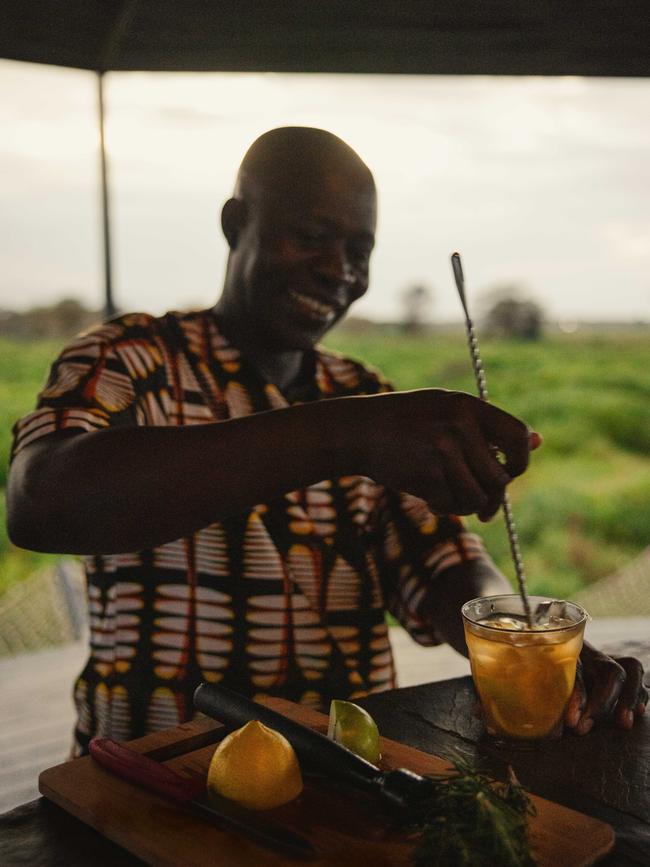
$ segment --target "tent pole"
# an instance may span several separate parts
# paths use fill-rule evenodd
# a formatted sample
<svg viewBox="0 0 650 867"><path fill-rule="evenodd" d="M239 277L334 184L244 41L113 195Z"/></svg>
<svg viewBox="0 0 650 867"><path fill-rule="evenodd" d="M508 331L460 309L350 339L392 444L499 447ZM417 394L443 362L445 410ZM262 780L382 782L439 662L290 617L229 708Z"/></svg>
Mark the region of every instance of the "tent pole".
<svg viewBox="0 0 650 867"><path fill-rule="evenodd" d="M103 82L104 72L98 70L98 101L101 169L101 190L103 241L104 265L104 316L107 320L116 314L116 308L113 301L112 284L109 205L108 186L108 172L105 143L104 122L104 105Z"/></svg>

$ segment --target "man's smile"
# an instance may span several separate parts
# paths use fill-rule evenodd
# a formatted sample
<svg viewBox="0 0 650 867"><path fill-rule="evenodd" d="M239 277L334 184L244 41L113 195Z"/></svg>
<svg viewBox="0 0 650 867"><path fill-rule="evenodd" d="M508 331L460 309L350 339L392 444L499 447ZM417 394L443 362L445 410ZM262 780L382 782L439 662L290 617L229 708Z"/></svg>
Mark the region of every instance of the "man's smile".
<svg viewBox="0 0 650 867"><path fill-rule="evenodd" d="M325 324L332 322L341 309L340 305L328 302L309 294L293 289L288 294L289 298L304 317L314 322Z"/></svg>

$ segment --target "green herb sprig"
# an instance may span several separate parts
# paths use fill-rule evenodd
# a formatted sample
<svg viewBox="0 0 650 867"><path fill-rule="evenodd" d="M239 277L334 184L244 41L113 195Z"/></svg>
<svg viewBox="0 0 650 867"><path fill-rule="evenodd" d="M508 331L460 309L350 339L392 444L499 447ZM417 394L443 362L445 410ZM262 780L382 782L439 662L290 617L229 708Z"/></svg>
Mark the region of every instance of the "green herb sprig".
<svg viewBox="0 0 650 867"><path fill-rule="evenodd" d="M513 867L535 867L527 835L527 819L536 812L527 794L510 771L508 782L495 782L464 759L454 761L455 773L431 776L436 785L432 795L418 807L417 813L409 822L409 826L417 837L412 856L413 867Z"/></svg>

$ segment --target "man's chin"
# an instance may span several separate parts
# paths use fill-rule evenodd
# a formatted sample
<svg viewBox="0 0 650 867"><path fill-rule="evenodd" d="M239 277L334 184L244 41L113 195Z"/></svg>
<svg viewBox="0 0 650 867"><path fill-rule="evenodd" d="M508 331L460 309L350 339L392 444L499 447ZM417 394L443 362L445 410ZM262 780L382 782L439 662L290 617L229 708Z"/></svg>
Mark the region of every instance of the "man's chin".
<svg viewBox="0 0 650 867"><path fill-rule="evenodd" d="M267 339L270 345L277 351L307 351L313 348L339 320L342 316L336 316L330 322L312 323L285 322L280 323L267 334Z"/></svg>

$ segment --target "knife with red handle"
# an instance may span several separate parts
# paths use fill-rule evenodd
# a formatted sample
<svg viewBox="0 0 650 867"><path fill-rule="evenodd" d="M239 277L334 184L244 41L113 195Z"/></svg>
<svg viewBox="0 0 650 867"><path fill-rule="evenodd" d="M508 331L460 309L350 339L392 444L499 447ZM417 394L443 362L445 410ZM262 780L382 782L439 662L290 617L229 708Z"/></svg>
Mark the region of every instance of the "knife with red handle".
<svg viewBox="0 0 650 867"><path fill-rule="evenodd" d="M255 842L294 857L313 858L317 853L307 838L291 830L263 819L258 815L213 792L207 792L204 781L183 776L157 761L108 738L93 738L89 745L89 753L97 763L115 775L187 808L195 815L224 830L235 832Z"/></svg>

